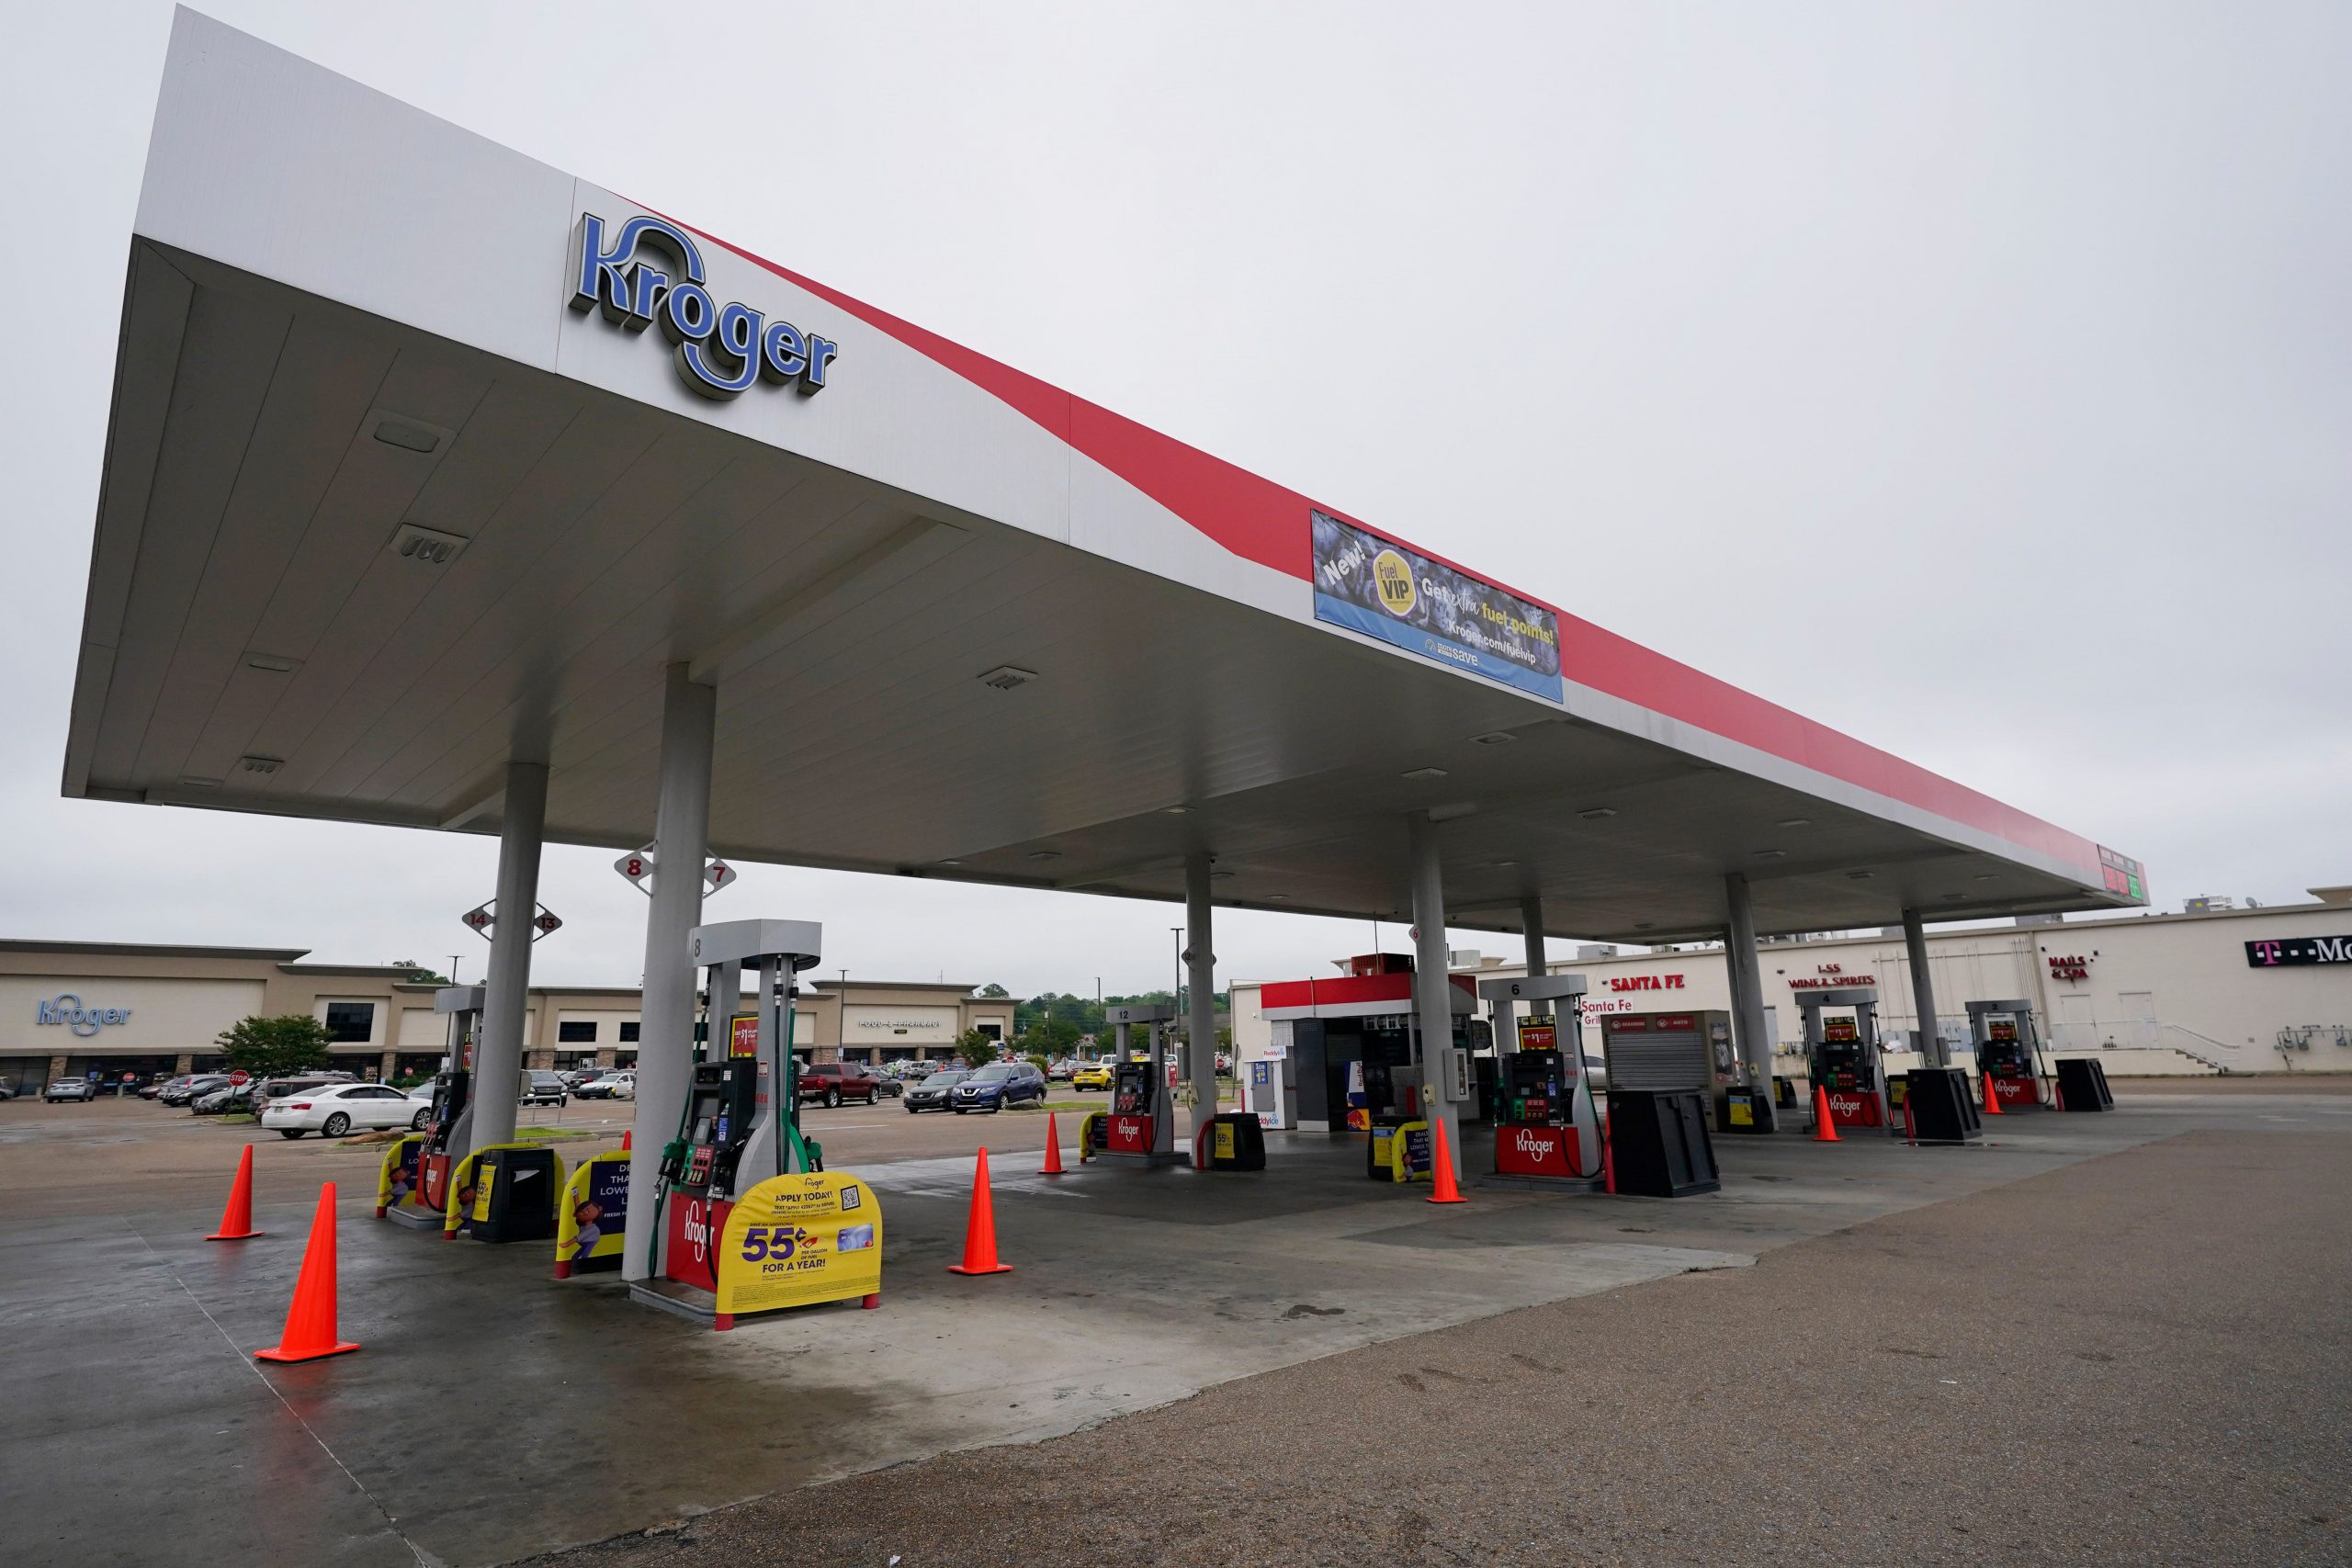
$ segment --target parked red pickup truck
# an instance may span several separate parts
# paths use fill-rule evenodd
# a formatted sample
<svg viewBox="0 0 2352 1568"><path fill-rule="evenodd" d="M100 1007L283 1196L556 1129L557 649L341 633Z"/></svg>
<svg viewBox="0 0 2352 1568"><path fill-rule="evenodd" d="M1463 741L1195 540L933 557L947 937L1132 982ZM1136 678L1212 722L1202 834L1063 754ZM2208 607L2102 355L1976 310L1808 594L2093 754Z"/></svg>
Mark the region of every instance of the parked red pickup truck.
<svg viewBox="0 0 2352 1568"><path fill-rule="evenodd" d="M883 1080L858 1064L835 1062L801 1065L797 1080L797 1092L803 1103L816 1101L831 1108L849 1100L859 1100L868 1105L876 1104L885 1091Z"/></svg>

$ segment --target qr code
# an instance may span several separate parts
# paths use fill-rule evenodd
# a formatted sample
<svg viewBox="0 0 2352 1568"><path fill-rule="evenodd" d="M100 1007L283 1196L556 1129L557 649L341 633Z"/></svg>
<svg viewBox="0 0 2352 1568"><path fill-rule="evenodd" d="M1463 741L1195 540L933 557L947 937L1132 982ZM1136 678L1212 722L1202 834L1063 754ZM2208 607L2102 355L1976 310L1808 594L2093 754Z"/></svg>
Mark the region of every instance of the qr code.
<svg viewBox="0 0 2352 1568"><path fill-rule="evenodd" d="M860 1190L854 1187L846 1187L841 1190L841 1209L845 1212L862 1207L862 1195Z"/></svg>

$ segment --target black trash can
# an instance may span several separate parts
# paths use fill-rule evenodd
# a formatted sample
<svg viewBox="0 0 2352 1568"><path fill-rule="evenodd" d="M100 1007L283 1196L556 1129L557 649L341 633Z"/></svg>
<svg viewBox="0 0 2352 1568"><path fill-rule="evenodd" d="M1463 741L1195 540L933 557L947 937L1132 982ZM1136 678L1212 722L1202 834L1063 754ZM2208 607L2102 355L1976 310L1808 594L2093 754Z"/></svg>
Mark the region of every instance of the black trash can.
<svg viewBox="0 0 2352 1568"><path fill-rule="evenodd" d="M1265 1148L1262 1127L1254 1113L1223 1113L1214 1117L1204 1125L1200 1135L1207 1140L1206 1156L1201 1166L1207 1170L1259 1171L1265 1168Z"/></svg>
<svg viewBox="0 0 2352 1568"><path fill-rule="evenodd" d="M1984 1132L1981 1113L1971 1089L1971 1077L1963 1068L1912 1068L1904 1076L1905 1103L1908 1107L1912 1137L1917 1144L1962 1145L1981 1140Z"/></svg>
<svg viewBox="0 0 2352 1568"><path fill-rule="evenodd" d="M1774 1131L1774 1110L1770 1095L1762 1089L1750 1087L1734 1087L1727 1089L1721 1106L1719 1131L1728 1134L1769 1134Z"/></svg>
<svg viewBox="0 0 2352 1568"><path fill-rule="evenodd" d="M547 1148L495 1148L483 1152L475 1170L476 1192L470 1216L469 1232L476 1240L497 1243L549 1239L555 1235L557 1201L556 1155Z"/></svg>
<svg viewBox="0 0 2352 1568"><path fill-rule="evenodd" d="M2055 1062L2058 1092L2062 1108L2066 1111L2096 1112L2112 1109L2113 1098L2104 1073L2103 1064L2095 1059L2062 1058Z"/></svg>
<svg viewBox="0 0 2352 1568"><path fill-rule="evenodd" d="M1708 1093L1703 1090L1670 1091L1612 1090L1608 1097L1616 1192L1620 1195L1677 1197L1717 1190L1722 1185L1708 1131Z"/></svg>

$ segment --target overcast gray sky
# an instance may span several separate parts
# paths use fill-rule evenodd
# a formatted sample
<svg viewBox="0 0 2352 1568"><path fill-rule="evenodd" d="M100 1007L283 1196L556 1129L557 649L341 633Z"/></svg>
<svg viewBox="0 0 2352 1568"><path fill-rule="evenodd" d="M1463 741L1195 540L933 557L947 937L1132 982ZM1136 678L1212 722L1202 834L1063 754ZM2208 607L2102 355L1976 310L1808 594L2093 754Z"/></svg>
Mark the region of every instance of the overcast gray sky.
<svg viewBox="0 0 2352 1568"><path fill-rule="evenodd" d="M2160 906L2207 891L2278 900L2351 876L2352 705L2344 694L2352 548L2352 6L2315 5L329 5L212 0L212 15L492 138L638 198L2146 862ZM485 953L455 917L492 891L489 840L61 800L57 793L127 250L171 8L159 0L14 7L0 104L19 234L0 436L11 588L0 626L0 795L13 850L0 936L296 944L355 962ZM830 971L1124 991L1170 980L1176 907L756 867L711 912L824 919ZM596 851L553 848L544 898L571 923L537 951L544 979L635 982L643 905ZM1220 930L1221 977L1298 975L1371 941L1357 924L1237 913Z"/></svg>

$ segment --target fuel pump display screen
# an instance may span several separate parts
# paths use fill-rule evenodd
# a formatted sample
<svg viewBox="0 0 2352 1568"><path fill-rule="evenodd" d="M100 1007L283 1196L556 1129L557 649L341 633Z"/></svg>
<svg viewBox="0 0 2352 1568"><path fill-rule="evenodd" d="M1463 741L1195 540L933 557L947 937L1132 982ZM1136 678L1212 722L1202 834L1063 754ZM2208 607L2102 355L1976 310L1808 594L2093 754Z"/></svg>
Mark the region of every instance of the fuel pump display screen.
<svg viewBox="0 0 2352 1568"><path fill-rule="evenodd" d="M1555 1050L1522 1050L1506 1058L1507 1077L1502 1120L1514 1124L1567 1125L1573 1085L1561 1053Z"/></svg>
<svg viewBox="0 0 2352 1568"><path fill-rule="evenodd" d="M1120 1063L1114 1070L1115 1080L1113 1103L1114 1112L1124 1115L1143 1115L1151 1112L1153 1101L1153 1083L1148 1063Z"/></svg>

